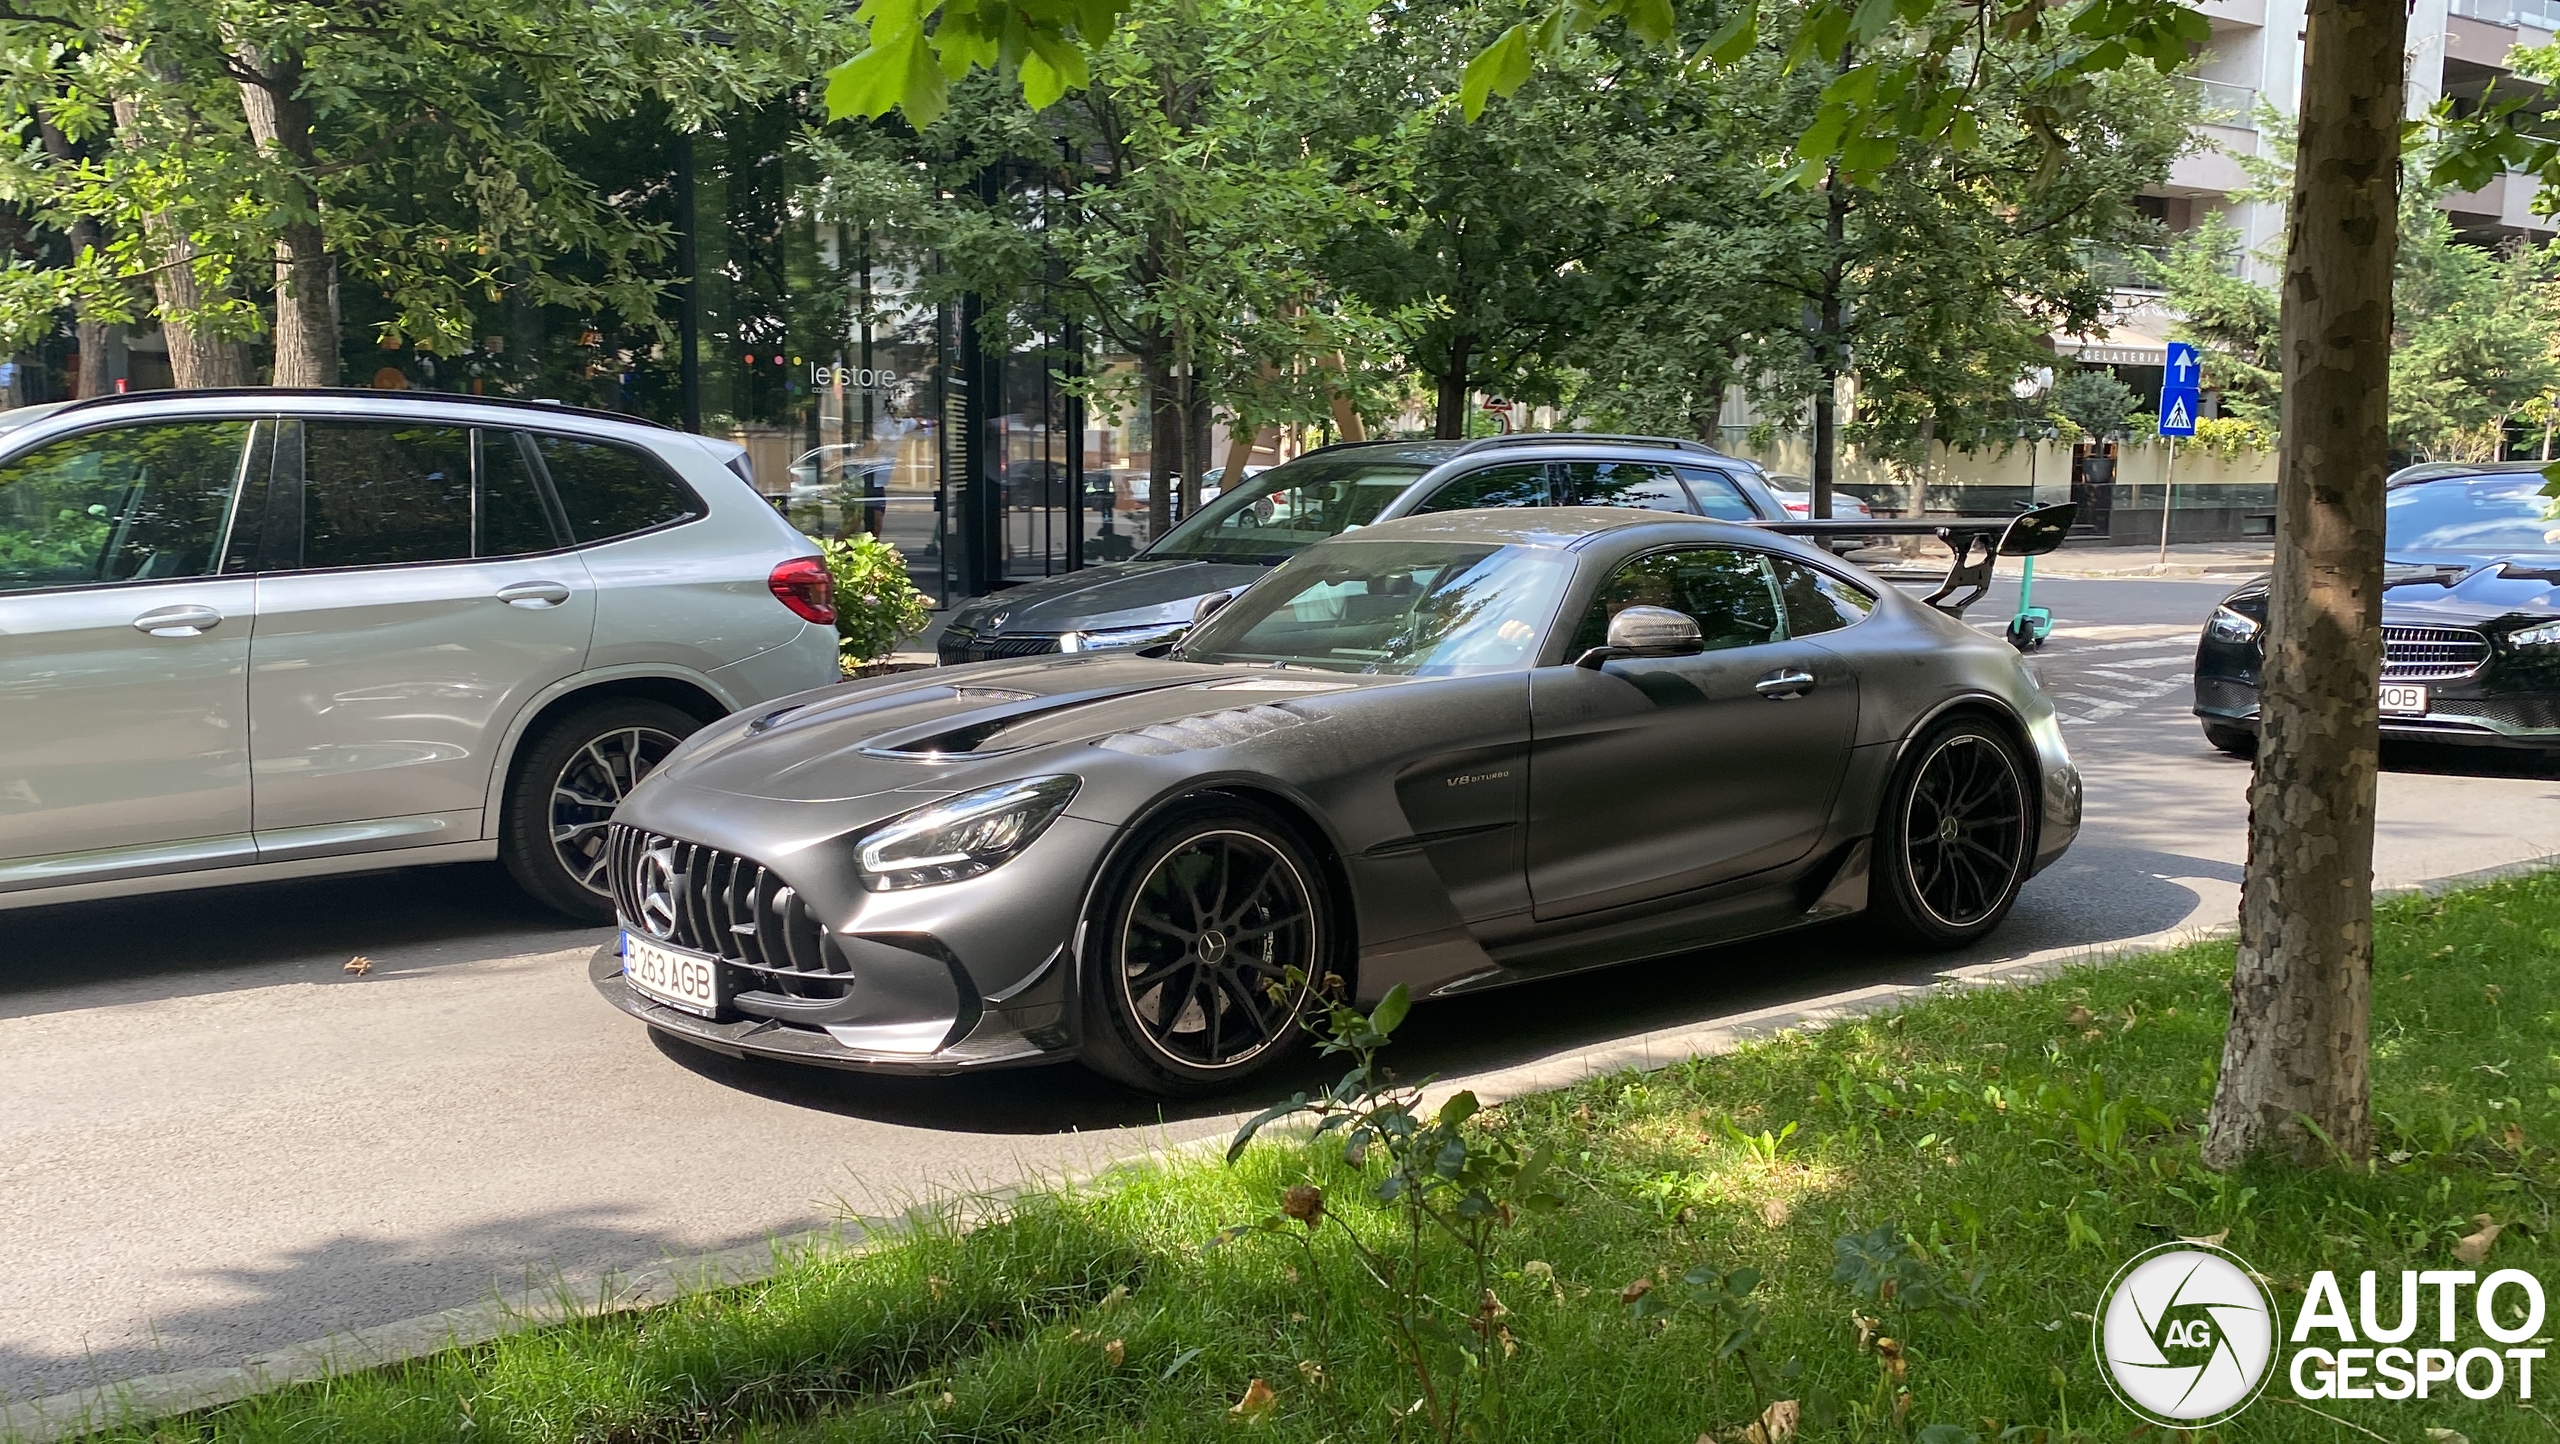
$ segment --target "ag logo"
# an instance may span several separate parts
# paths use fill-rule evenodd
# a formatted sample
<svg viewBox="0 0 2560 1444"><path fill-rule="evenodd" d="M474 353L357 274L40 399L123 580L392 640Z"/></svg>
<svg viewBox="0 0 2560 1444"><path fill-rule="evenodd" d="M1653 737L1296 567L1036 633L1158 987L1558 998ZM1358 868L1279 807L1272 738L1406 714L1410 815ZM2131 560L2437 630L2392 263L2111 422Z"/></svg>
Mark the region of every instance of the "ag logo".
<svg viewBox="0 0 2560 1444"><path fill-rule="evenodd" d="M2181 1242L2163 1245L2136 1256L2117 1274L2102 1297L2093 1329L2095 1352L2120 1400L2133 1412L2160 1426L2192 1429L2228 1420L2254 1399L2271 1372L2278 1321L2272 1301L2244 1264L2228 1253L2208 1245Z"/></svg>

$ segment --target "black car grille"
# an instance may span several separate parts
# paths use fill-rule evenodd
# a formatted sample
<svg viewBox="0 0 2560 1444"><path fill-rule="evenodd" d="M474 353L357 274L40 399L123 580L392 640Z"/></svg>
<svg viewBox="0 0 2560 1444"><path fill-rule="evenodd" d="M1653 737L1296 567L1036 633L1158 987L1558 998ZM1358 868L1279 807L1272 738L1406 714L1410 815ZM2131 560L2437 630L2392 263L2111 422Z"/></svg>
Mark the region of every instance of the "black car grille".
<svg viewBox="0 0 2560 1444"><path fill-rule="evenodd" d="M967 630L955 628L946 630L937 643L938 660L946 665L1053 654L1059 652L1059 637L1054 634L1027 634L983 636Z"/></svg>
<svg viewBox="0 0 2560 1444"><path fill-rule="evenodd" d="M854 980L844 955L792 886L752 859L617 823L611 827L609 872L617 909L626 922L647 936L690 951L714 956L760 975L759 984L797 998L841 998ZM673 921L664 935L650 925L661 920L643 909L650 891L648 856L664 849L669 872L665 903Z"/></svg>
<svg viewBox="0 0 2560 1444"><path fill-rule="evenodd" d="M2466 676L2478 670L2487 660L2489 648L2484 635L2471 629L2435 626L2385 625L2383 629L2384 647L2383 680L2397 682L2445 680Z"/></svg>
<svg viewBox="0 0 2560 1444"><path fill-rule="evenodd" d="M2438 698L2431 705L2437 715L2457 718L2474 718L2507 731L2560 731L2560 699L2538 698L2506 699Z"/></svg>

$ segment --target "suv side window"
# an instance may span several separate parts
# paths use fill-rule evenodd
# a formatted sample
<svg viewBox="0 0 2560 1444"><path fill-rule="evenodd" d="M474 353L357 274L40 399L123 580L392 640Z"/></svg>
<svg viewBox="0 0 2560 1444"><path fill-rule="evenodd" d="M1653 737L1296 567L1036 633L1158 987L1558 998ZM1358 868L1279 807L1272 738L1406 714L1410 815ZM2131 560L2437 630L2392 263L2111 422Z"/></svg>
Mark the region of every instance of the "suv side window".
<svg viewBox="0 0 2560 1444"><path fill-rule="evenodd" d="M1561 464L1561 504L1636 508L1695 514L1689 493L1673 468L1650 463L1607 461L1578 461Z"/></svg>
<svg viewBox="0 0 2560 1444"><path fill-rule="evenodd" d="M1603 585L1577 629L1568 657L1606 644L1607 623L1619 610L1636 605L1667 607L1696 619L1709 651L1769 643L1783 636L1777 597L1764 558L1757 553L1727 548L1680 548L1653 553L1630 560Z"/></svg>
<svg viewBox="0 0 2560 1444"><path fill-rule="evenodd" d="M309 420L301 423L303 460L301 567L312 569L384 565L465 559L472 555L473 495L469 429L461 426Z"/></svg>
<svg viewBox="0 0 2560 1444"><path fill-rule="evenodd" d="M159 423L96 431L47 444L0 467L0 592L202 576L214 573L238 483L242 453L253 424L244 420Z"/></svg>
<svg viewBox="0 0 2560 1444"><path fill-rule="evenodd" d="M1771 557L1770 562L1784 603L1789 636L1807 636L1842 628L1864 619L1876 604L1876 598L1860 588L1823 571L1785 557Z"/></svg>
<svg viewBox="0 0 2560 1444"><path fill-rule="evenodd" d="M1550 487L1546 463L1517 463L1484 468L1449 480L1414 510L1414 515L1477 508L1534 507L1549 505Z"/></svg>
<svg viewBox="0 0 2560 1444"><path fill-rule="evenodd" d="M527 435L541 461L576 542L583 544L604 541L703 515L702 503L657 460L636 449L613 443L534 433Z"/></svg>
<svg viewBox="0 0 2560 1444"><path fill-rule="evenodd" d="M1746 522L1760 519L1738 486L1722 472L1700 468L1681 468L1681 475L1687 480L1702 512L1715 519Z"/></svg>
<svg viewBox="0 0 2560 1444"><path fill-rule="evenodd" d="M475 556L505 557L549 550L565 544L557 534L522 433L480 429L473 434L479 450L479 492L475 518Z"/></svg>

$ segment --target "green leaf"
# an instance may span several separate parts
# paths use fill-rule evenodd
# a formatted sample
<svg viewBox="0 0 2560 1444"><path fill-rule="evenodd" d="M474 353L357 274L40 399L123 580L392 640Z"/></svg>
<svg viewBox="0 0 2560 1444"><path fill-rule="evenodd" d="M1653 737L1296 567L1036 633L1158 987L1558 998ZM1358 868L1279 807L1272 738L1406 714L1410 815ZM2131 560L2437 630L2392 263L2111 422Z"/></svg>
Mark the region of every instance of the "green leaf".
<svg viewBox="0 0 2560 1444"><path fill-rule="evenodd" d="M1445 1128L1454 1128L1479 1111L1481 1106L1473 1092L1462 1090L1445 1100L1437 1115L1438 1125Z"/></svg>
<svg viewBox="0 0 2560 1444"><path fill-rule="evenodd" d="M1533 65L1527 22L1512 27L1468 62L1462 79L1461 100L1464 117L1471 122L1480 116L1490 95L1510 96L1529 76Z"/></svg>
<svg viewBox="0 0 2560 1444"><path fill-rule="evenodd" d="M1701 50L1712 63L1719 66L1729 66L1738 62L1757 45L1757 16L1756 3L1742 5L1733 17L1708 37Z"/></svg>
<svg viewBox="0 0 2560 1444"><path fill-rule="evenodd" d="M1382 1036L1389 1035L1407 1017L1411 1004L1410 994L1405 984L1400 983L1393 986L1370 1014L1368 1021L1371 1028Z"/></svg>
<svg viewBox="0 0 2560 1444"><path fill-rule="evenodd" d="M876 118L896 107L919 129L928 126L946 109L948 88L926 35L918 25L899 30L884 24L874 27L872 47L829 71L826 100L831 119L852 116ZM916 0L893 0L888 9L902 6L912 14Z"/></svg>
<svg viewBox="0 0 2560 1444"><path fill-rule="evenodd" d="M1090 80L1084 50L1056 34L1036 29L1031 32L1028 42L1030 51L1022 61L1020 71L1026 102L1035 110L1044 109L1070 91L1083 89Z"/></svg>
<svg viewBox="0 0 2560 1444"><path fill-rule="evenodd" d="M1630 33L1646 43L1657 45L1669 42L1677 32L1676 14L1670 0L1628 0L1625 13L1625 22Z"/></svg>
<svg viewBox="0 0 2560 1444"><path fill-rule="evenodd" d="M1267 1108L1241 1126L1231 1142L1226 1157L1229 1164L1236 1163L1259 1130L1270 1123L1304 1109L1308 1102L1306 1094L1302 1091Z"/></svg>
<svg viewBox="0 0 2560 1444"><path fill-rule="evenodd" d="M1870 43L1883 34L1892 21L1895 11L1895 0L1861 0L1851 19L1851 34L1861 44Z"/></svg>

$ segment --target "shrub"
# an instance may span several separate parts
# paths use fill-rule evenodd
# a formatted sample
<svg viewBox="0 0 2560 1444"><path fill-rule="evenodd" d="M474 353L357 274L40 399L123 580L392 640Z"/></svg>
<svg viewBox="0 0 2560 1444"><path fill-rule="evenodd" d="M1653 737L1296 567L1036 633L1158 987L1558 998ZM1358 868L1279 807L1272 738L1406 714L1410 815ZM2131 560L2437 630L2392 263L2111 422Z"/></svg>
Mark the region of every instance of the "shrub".
<svg viewBox="0 0 2560 1444"><path fill-rule="evenodd" d="M904 560L896 548L878 537L865 534L818 541L834 582L834 604L841 657L850 665L884 659L902 640L923 630L930 618L927 600L910 580Z"/></svg>

